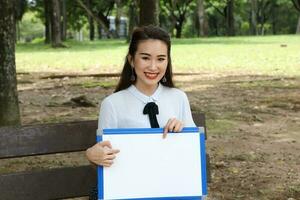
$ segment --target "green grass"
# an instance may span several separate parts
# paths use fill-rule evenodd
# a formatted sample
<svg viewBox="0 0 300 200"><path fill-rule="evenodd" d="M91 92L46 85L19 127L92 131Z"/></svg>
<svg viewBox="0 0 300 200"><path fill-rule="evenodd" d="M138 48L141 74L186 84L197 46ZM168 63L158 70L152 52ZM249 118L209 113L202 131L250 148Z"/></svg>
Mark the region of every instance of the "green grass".
<svg viewBox="0 0 300 200"><path fill-rule="evenodd" d="M179 39L173 39L172 54L172 60L175 72L211 72L215 73L232 72L252 74L289 76L300 76L300 37L293 35L285 35L283 36L245 37L225 37L203 38ZM87 71L98 72L120 72L127 52L127 44L122 40L102 40L93 42L86 41L82 42L69 41L65 43L69 48L57 49L53 49L48 45L42 43L28 44L18 44L16 48L16 63L18 72L51 72L55 71L64 72L83 72Z"/></svg>
<svg viewBox="0 0 300 200"><path fill-rule="evenodd" d="M211 120L207 120L207 129L210 130L210 135L228 135L232 134L229 132L234 128L235 124L235 122L230 120L224 119L213 119L215 120L209 119Z"/></svg>

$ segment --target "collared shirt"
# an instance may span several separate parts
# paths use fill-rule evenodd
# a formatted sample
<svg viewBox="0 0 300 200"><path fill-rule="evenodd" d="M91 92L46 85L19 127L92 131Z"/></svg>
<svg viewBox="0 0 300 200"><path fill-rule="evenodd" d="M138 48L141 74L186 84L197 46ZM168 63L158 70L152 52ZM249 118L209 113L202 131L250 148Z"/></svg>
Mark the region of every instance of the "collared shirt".
<svg viewBox="0 0 300 200"><path fill-rule="evenodd" d="M195 127L195 124L192 118L189 102L186 94L182 91L176 88L170 88L159 84L155 92L150 96L148 96L139 91L133 84L128 88L112 94L107 97L102 101L101 105L99 118L98 125L98 134L102 134L102 130L106 128L151 128L149 117L148 115L143 114L143 110L146 104L150 102L154 102L158 105L159 111L157 118L159 124L162 129L165 126L170 118L175 118L183 122L185 127Z"/></svg>

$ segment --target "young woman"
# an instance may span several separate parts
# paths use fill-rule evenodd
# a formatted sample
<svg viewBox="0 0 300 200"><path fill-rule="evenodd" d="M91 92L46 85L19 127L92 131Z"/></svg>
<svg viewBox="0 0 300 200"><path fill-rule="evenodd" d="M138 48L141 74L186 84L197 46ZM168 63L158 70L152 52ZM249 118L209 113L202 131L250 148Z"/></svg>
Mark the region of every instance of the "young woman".
<svg viewBox="0 0 300 200"><path fill-rule="evenodd" d="M151 128L159 127L164 128L163 138L165 138L168 132L180 132L184 126L195 127L192 117L188 98L184 92L175 88L172 78L171 49L171 42L168 33L159 27L151 26L147 26L135 29L132 35L128 53L119 82L114 93L103 100L101 105L98 128L98 134L102 134L102 130L106 128ZM112 147L109 141L102 141L87 149L86 154L88 160L97 165L101 165L105 167L111 166L115 157L119 150Z"/></svg>

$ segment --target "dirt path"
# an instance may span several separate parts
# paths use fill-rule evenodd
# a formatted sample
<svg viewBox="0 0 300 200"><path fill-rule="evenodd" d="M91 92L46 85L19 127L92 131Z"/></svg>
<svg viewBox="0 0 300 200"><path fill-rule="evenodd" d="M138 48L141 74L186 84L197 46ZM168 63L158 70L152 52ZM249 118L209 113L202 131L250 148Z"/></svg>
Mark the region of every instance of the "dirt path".
<svg viewBox="0 0 300 200"><path fill-rule="evenodd" d="M300 199L300 78L285 78L265 76L202 74L195 76L175 76L178 87L186 91L190 100L192 111L200 111L206 113L208 130L207 150L211 158L212 181L209 185L209 199L272 199L276 200L289 199ZM113 78L91 78L85 77L54 79L40 79L41 74L30 75L25 74L18 77L19 85L19 94L23 124L43 123L93 119L97 119L99 102L112 92L117 80ZM73 165L87 163L81 153L66 157L62 157L58 155L48 158L38 158L34 161L19 160L14 162L15 169L20 170L27 168L41 167L56 165ZM96 107L83 107L70 100L81 95L85 95L88 101L93 103ZM8 168L14 169L10 160L1 165L0 170L4 171ZM60 161L56 161L59 156Z"/></svg>

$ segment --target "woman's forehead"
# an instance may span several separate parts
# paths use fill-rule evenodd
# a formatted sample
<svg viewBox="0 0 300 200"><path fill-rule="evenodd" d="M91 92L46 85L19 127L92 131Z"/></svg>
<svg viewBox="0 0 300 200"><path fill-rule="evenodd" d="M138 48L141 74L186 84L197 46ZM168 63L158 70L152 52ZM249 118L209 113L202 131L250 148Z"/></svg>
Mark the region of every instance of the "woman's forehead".
<svg viewBox="0 0 300 200"><path fill-rule="evenodd" d="M138 53L147 53L152 55L153 54L159 54L159 55L163 54L167 55L168 51L167 44L163 41L156 39L149 39L141 41L140 41L138 45L137 52Z"/></svg>

